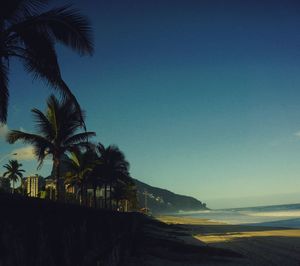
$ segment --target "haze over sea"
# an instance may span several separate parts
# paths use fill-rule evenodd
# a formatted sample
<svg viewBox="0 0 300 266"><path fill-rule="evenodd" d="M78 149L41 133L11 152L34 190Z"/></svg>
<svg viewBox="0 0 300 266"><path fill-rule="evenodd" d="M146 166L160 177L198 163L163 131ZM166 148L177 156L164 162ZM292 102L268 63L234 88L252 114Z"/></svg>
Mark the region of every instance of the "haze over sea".
<svg viewBox="0 0 300 266"><path fill-rule="evenodd" d="M223 209L209 210L190 212L181 212L177 215L182 216L187 216L193 218L197 218L210 219L215 221L228 223L231 224L247 224L251 225L283 227L300 228L300 204L288 204L286 205L275 205L269 206L249 207L243 208Z"/></svg>

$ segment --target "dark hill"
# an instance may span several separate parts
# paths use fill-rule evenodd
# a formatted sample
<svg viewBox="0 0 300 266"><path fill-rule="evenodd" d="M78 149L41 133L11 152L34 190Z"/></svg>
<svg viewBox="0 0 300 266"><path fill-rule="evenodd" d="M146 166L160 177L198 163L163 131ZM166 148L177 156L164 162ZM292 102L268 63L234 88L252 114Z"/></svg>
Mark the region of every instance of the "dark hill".
<svg viewBox="0 0 300 266"><path fill-rule="evenodd" d="M194 198L189 196L179 195L167 190L151 186L136 179L134 179L135 185L136 183L137 189L138 199L140 207L145 207L145 200L147 201L147 206L151 212L156 213L169 213L181 211L190 211L206 209L206 204ZM147 191L147 199L145 199L145 195L145 191Z"/></svg>

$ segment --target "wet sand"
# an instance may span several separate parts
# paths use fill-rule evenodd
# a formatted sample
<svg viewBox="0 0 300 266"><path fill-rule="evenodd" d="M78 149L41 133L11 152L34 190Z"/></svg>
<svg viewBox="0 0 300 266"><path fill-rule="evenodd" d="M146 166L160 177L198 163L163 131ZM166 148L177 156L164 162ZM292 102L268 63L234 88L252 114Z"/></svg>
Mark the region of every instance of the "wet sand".
<svg viewBox="0 0 300 266"><path fill-rule="evenodd" d="M242 256L241 258L229 258L224 261L208 261L200 264L207 265L223 265L226 261L226 265L300 265L300 229L279 228L274 227L239 225L233 225L216 222L210 220L185 217L167 216L159 216L157 219L170 225L176 225L178 232L187 233L186 236L176 236L187 244L217 248L234 251ZM181 265L198 265L187 262ZM156 264L159 265L169 265L167 264Z"/></svg>

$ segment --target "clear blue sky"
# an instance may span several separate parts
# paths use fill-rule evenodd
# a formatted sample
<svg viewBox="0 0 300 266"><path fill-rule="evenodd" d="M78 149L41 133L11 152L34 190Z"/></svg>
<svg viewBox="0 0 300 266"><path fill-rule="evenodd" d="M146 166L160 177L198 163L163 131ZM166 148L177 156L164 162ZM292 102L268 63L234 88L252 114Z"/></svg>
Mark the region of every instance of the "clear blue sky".
<svg viewBox="0 0 300 266"><path fill-rule="evenodd" d="M98 132L96 140L107 144L117 144L125 153L131 164L132 176L152 185L169 189L177 193L195 196L214 208L300 202L300 133L300 88L300 1L212 1L171 0L159 1L122 0L110 1L73 1L74 5L91 19L95 37L95 53L93 57L81 57L58 45L58 50L63 76L87 113L87 129ZM28 131L34 130L30 111L32 107L45 108L45 100L51 91L38 81L32 82L32 77L24 73L21 64L13 63L10 78L11 93L8 126L12 129L22 128ZM22 161L28 173L35 173L36 161ZM6 145L2 140L1 149L3 155L23 145ZM40 173L48 175L50 167L47 163ZM60 5L64 1L55 1Z"/></svg>

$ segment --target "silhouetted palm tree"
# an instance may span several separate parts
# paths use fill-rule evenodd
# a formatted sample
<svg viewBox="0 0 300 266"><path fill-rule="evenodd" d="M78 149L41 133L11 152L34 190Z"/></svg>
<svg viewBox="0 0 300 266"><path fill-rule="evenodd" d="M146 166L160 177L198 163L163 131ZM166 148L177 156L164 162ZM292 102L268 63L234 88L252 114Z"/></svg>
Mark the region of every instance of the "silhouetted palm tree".
<svg viewBox="0 0 300 266"><path fill-rule="evenodd" d="M113 185L112 190L112 197L115 201L116 205L116 209L120 208L119 207L119 203L123 200L132 201L132 202L136 200L136 188L135 184L133 180L127 172L120 174L116 181Z"/></svg>
<svg viewBox="0 0 300 266"><path fill-rule="evenodd" d="M120 151L118 147L113 145L106 148L100 143L97 146L97 150L99 154L99 158L102 164L98 166L99 175L101 178L104 185L104 200L105 208L107 208L107 187L109 186L111 194L112 186L120 177L127 176L129 168L129 163L125 160L125 156L122 151ZM111 202L112 198L110 195L110 207L112 207Z"/></svg>
<svg viewBox="0 0 300 266"><path fill-rule="evenodd" d="M7 137L8 143L13 143L19 140L34 145L35 153L39 162L39 167L41 167L44 160L47 155L51 155L53 161L54 175L56 179L56 187L57 199L60 199L60 165L62 156L67 152L73 150L76 145L86 145L87 137L95 136L95 132L87 132L77 133L82 127L81 113L74 105L71 99L65 99L60 101L52 94L47 101L47 109L45 114L37 109L33 109L32 112L35 118L36 124L38 131L37 135L15 130L10 131Z"/></svg>
<svg viewBox="0 0 300 266"><path fill-rule="evenodd" d="M91 174L97 162L94 153L90 150L82 151L78 148L73 150L70 154L69 160L65 160L65 165L67 169L65 184L72 186L79 187L80 191L80 204L87 204L87 187L89 183Z"/></svg>
<svg viewBox="0 0 300 266"><path fill-rule="evenodd" d="M82 54L92 54L93 50L90 25L86 18L81 15L77 10L71 8L69 5L45 11L44 10L48 1L44 0L1 0L0 3L0 122L6 122L9 93L8 84L9 63L12 57L20 59L24 66L26 71L35 74L33 76L46 80L48 84L62 92L64 96L71 98L79 108L78 102L62 79L55 49L55 43L58 42Z"/></svg>
<svg viewBox="0 0 300 266"><path fill-rule="evenodd" d="M119 202L125 199L126 199L127 193L127 187L128 185L124 182L120 181L122 180L117 180L114 186L113 187L112 196L113 198L116 202L116 210L118 210L119 206Z"/></svg>
<svg viewBox="0 0 300 266"><path fill-rule="evenodd" d="M7 171L3 174L3 176L8 178L11 182L12 180L13 188L12 193L14 193L15 184L18 180L19 179L22 181L23 174L22 173L26 171L24 170L19 168L22 167L22 163L21 165L17 160L9 160L9 163L4 165L3 167L6 168Z"/></svg>
<svg viewBox="0 0 300 266"><path fill-rule="evenodd" d="M101 165L102 163L97 154L94 149L93 151L93 160L95 163L92 171L89 175L88 178L88 182L89 186L93 189L93 201L95 209L97 206L97 201L96 192L98 187L102 187L104 183L103 184L103 180L101 177Z"/></svg>

